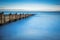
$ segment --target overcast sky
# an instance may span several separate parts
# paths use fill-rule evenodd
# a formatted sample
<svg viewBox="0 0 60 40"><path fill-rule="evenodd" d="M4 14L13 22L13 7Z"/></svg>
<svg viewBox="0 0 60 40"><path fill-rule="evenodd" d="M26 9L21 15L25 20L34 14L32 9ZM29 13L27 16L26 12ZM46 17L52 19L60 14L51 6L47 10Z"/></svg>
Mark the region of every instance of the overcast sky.
<svg viewBox="0 0 60 40"><path fill-rule="evenodd" d="M60 0L0 0L0 9L19 9L30 10L28 11L32 10L37 11L35 10L42 11L60 11L60 7L59 9L60 5Z"/></svg>

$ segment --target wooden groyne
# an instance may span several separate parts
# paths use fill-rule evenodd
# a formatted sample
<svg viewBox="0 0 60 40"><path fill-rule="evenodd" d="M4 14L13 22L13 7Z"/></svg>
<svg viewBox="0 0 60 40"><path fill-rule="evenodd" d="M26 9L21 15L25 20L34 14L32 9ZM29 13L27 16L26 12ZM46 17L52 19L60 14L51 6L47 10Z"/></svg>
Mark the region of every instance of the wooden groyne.
<svg viewBox="0 0 60 40"><path fill-rule="evenodd" d="M26 18L33 15L34 14L16 14L18 13L14 14L9 13L11 14L4 14L4 12L1 12L0 15L0 25L1 25L11 22L21 19Z"/></svg>

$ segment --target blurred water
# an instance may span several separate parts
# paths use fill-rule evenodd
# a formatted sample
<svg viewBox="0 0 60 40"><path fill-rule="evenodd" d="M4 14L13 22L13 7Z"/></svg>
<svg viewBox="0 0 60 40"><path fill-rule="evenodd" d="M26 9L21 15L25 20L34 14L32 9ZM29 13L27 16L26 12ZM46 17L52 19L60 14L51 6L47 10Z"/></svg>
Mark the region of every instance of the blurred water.
<svg viewBox="0 0 60 40"><path fill-rule="evenodd" d="M33 16L25 19L19 20L15 22L13 22L3 26L0 31L1 31L1 35L3 40L60 40L60 14L58 13L34 13L37 14Z"/></svg>

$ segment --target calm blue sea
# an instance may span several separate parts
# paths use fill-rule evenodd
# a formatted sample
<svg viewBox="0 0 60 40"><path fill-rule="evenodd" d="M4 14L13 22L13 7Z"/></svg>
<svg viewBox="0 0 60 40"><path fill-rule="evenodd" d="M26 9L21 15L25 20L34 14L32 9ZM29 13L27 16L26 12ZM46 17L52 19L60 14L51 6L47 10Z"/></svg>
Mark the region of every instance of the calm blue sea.
<svg viewBox="0 0 60 40"><path fill-rule="evenodd" d="M10 23L2 26L0 31L1 31L0 35L1 33L1 39L4 40L60 40L60 12L28 12L20 11L22 12L17 12L19 15L19 13L22 14L35 14L35 15L28 18L19 20L15 22ZM11 12L6 12L6 10L4 14L8 14ZM17 13L15 12L17 11L13 12L10 13L14 14Z"/></svg>

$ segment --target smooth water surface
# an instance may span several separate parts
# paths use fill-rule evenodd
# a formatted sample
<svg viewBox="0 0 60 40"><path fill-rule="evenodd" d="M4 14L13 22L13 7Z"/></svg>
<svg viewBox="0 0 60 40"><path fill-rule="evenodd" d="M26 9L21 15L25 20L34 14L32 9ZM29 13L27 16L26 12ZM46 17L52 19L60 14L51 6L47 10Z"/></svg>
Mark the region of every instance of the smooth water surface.
<svg viewBox="0 0 60 40"><path fill-rule="evenodd" d="M19 20L15 22L10 23L5 25L1 28L1 35L3 40L60 40L60 14L56 13L36 13L36 15L30 17L25 19Z"/></svg>

